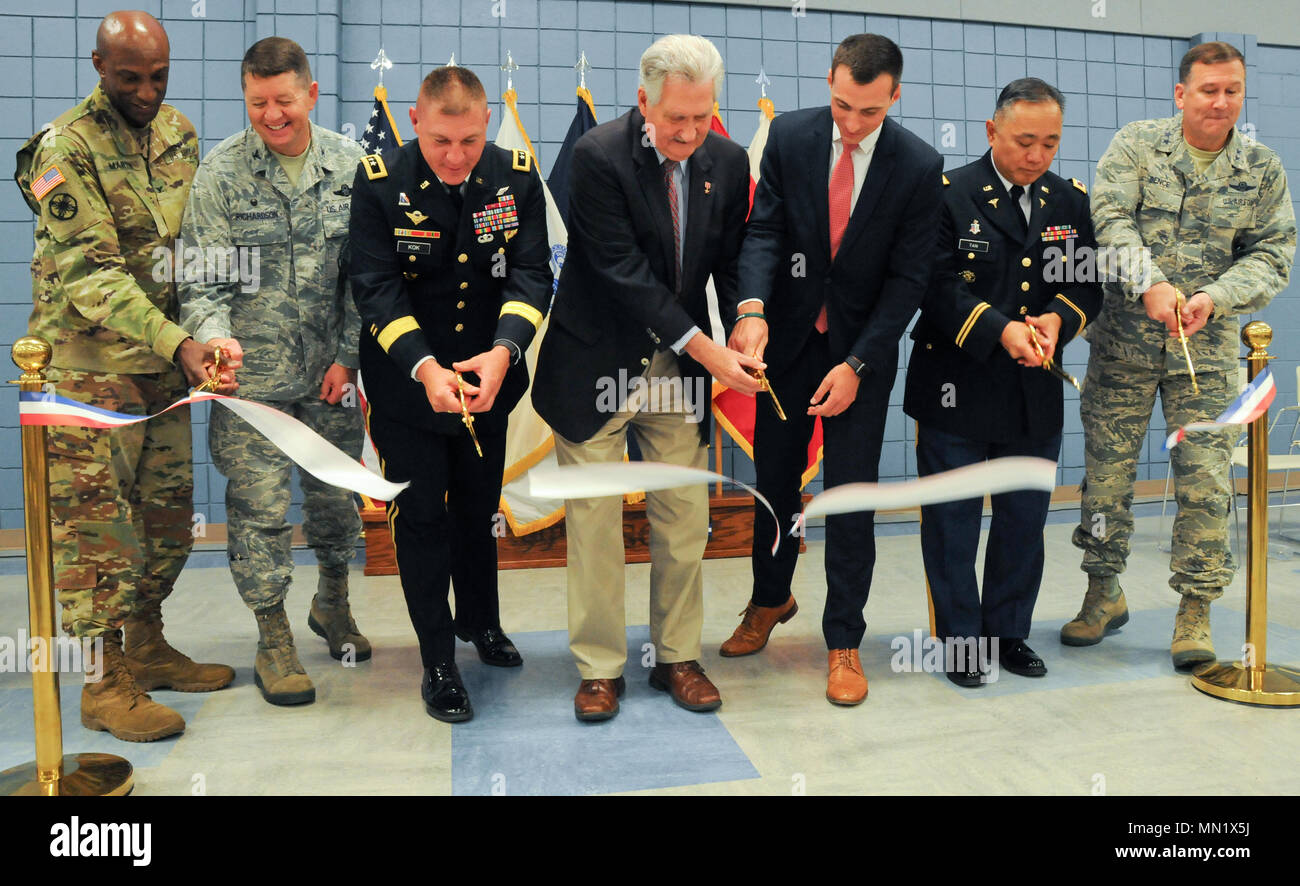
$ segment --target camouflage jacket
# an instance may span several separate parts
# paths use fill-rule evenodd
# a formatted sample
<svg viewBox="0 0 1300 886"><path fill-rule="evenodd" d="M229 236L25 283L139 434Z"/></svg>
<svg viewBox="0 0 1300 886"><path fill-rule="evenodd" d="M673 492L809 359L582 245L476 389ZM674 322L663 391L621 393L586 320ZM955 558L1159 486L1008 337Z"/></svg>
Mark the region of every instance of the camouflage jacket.
<svg viewBox="0 0 1300 886"><path fill-rule="evenodd" d="M147 129L130 127L97 86L90 96L31 138L18 152L16 178L25 200L38 217L32 266L34 304L28 331L53 343L53 367L137 374L168 370L176 349L187 336L176 322L178 310L171 266L172 246L200 155L194 127L182 113L165 103Z"/></svg>
<svg viewBox="0 0 1300 886"><path fill-rule="evenodd" d="M338 260L347 241L353 176L363 152L358 144L341 135L312 123L312 138L296 190L278 161L251 127L224 140L205 157L194 180L180 240L194 256L180 279L182 324L202 342L218 336L238 339L244 351L243 367L238 373L241 396L266 400L286 400L318 396L323 375L333 362L356 368L360 320Z"/></svg>
<svg viewBox="0 0 1300 886"><path fill-rule="evenodd" d="M1129 123L1117 133L1098 165L1091 206L1098 246L1118 250L1150 249L1150 278L1104 284L1105 306L1088 339L1103 357L1174 372L1188 371L1180 347L1163 325L1147 318L1141 294L1155 284L1166 280L1190 296L1204 290L1216 308L1205 328L1189 338L1189 351L1196 368L1232 370L1240 352L1237 315L1260 310L1287 285L1296 246L1296 220L1282 163L1273 151L1233 130L1223 151L1202 174L1197 174L1182 137L1182 113L1173 117Z"/></svg>

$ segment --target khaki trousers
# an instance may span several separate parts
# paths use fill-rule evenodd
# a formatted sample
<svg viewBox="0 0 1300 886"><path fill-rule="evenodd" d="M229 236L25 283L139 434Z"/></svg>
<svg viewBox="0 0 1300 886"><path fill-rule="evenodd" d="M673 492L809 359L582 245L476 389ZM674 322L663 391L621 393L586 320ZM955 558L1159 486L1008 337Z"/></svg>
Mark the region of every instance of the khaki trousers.
<svg viewBox="0 0 1300 886"><path fill-rule="evenodd" d="M566 500L567 573L570 647L582 679L613 679L621 676L626 662L625 573L621 495L596 498ZM700 659L702 622L702 559L708 536L708 484L646 493L646 509L650 530L651 571L649 624L657 662L672 663ZM707 467L707 448L701 444L699 426L676 389L673 396L631 397L598 432L581 444L554 435L559 466L621 461L628 432L634 434L644 459L703 469ZM657 351L642 377L648 379L681 379L672 351Z"/></svg>

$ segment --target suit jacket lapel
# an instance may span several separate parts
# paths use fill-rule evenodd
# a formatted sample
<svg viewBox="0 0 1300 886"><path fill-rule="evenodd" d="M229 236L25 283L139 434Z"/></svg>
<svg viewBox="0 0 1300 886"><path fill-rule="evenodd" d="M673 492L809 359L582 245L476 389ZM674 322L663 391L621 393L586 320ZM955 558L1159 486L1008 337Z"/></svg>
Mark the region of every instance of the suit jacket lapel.
<svg viewBox="0 0 1300 886"><path fill-rule="evenodd" d="M882 124L882 129L868 167L867 174L852 212L838 254L843 254L853 241L864 230L877 202L891 176L895 162L894 158L897 134L894 128L895 124L886 117Z"/></svg>
<svg viewBox="0 0 1300 886"><path fill-rule="evenodd" d="M413 192L405 192L411 206L399 206L400 212L409 219L411 213L422 212L428 215L433 224L433 228L427 228L422 224L417 225L412 221L411 228L431 229L435 228L442 231L454 241L459 235L460 221L444 186L428 166L416 142L410 142L416 155L416 166L417 174ZM429 184L425 187L421 187L425 181Z"/></svg>
<svg viewBox="0 0 1300 886"><path fill-rule="evenodd" d="M1031 212L1028 224L1027 238L1024 245L1027 247L1040 236L1056 195L1051 193L1043 184L1041 177L1029 187L1031 206Z"/></svg>
<svg viewBox="0 0 1300 886"><path fill-rule="evenodd" d="M1025 239L1018 222L1012 214L1021 210L1012 206L1010 197L992 163L991 154L987 151L982 159L986 174L987 181L976 194L974 199L979 204L987 219L1009 239L1017 243L1023 243Z"/></svg>
<svg viewBox="0 0 1300 886"><path fill-rule="evenodd" d="M712 162L706 142L692 154L688 165L689 174L686 236L684 240L682 278L684 292L688 282L694 280L699 261L702 257L702 250L689 248L692 243L704 244L701 233L707 231L713 196L705 191L706 184L710 184Z"/></svg>
<svg viewBox="0 0 1300 886"><path fill-rule="evenodd" d="M807 166L809 178L808 187L813 199L812 203L814 218L823 254L829 259L830 251L829 228L829 202L830 150L833 122L828 106L811 129L806 146L811 155Z"/></svg>
<svg viewBox="0 0 1300 886"><path fill-rule="evenodd" d="M629 121L629 136L632 142L632 154L637 170L637 177L643 196L650 208L655 226L660 235L662 267L668 276L664 283L671 289L672 283L671 277L675 264L675 250L672 221L663 172L653 145L646 146L642 141L644 118L638 110L632 110Z"/></svg>

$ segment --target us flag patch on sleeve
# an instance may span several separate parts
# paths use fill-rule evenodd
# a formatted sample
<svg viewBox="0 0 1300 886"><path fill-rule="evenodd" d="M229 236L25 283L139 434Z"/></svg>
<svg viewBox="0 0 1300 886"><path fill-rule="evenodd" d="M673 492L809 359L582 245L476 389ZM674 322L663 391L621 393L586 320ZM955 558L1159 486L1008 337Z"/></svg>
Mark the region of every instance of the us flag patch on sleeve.
<svg viewBox="0 0 1300 886"><path fill-rule="evenodd" d="M33 181L31 191L35 199L39 201L57 186L65 182L65 178L55 165L51 165L40 177Z"/></svg>

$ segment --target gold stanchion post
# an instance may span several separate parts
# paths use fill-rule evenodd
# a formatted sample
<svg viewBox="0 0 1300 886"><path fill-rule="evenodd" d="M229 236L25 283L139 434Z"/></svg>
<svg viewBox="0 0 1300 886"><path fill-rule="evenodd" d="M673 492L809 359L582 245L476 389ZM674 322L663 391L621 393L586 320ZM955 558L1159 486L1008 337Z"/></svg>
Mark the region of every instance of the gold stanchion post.
<svg viewBox="0 0 1300 886"><path fill-rule="evenodd" d="M55 796L124 795L133 788L132 764L115 755L90 753L63 756L58 672L57 635L52 579L52 553L45 426L24 426L21 430L26 547L35 731L36 760L0 773L0 796L28 795ZM24 371L18 383L23 393L42 393L46 382L43 372L51 357L51 345L43 339L27 335L13 344L12 360Z"/></svg>
<svg viewBox="0 0 1300 886"><path fill-rule="evenodd" d="M1205 666L1190 679L1196 689L1219 698L1250 704L1277 706L1300 706L1300 672L1294 668L1267 665L1266 652L1267 628L1268 462L1268 412L1253 421L1248 430L1248 466L1247 636L1242 661L1221 661ZM1272 339L1272 329L1263 321L1253 321L1242 329L1242 342L1252 349L1247 358L1249 378L1253 381L1272 358L1266 350Z"/></svg>

